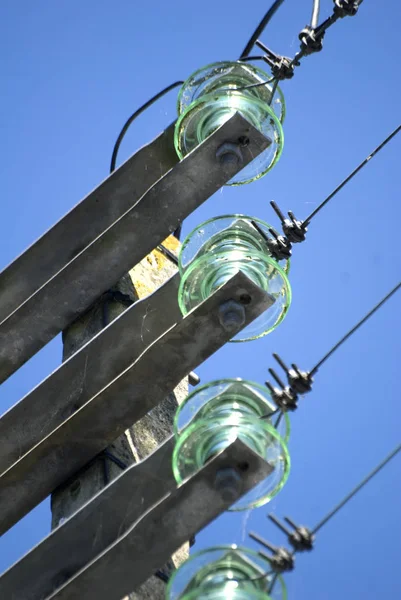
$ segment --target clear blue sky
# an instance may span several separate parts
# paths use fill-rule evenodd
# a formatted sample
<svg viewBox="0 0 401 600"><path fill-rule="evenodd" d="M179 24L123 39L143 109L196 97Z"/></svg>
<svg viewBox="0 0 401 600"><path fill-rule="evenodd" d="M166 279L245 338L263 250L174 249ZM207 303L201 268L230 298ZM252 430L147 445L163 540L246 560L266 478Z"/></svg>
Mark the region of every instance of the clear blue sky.
<svg viewBox="0 0 401 600"><path fill-rule="evenodd" d="M270 2L259 0L252 2L204 0L200 3L85 0L22 2L4 1L0 29L2 154L1 158L2 216L0 223L0 268L4 267L107 176L113 143L126 117L161 88L210 62L236 58ZM247 212L278 225L268 201L275 199L283 210L292 209L299 218L304 217L400 122L398 60L401 50L399 29L401 7L398 1L376 2L365 0L357 16L338 23L327 33L322 52L305 60L293 79L283 85L287 106L284 153L277 166L262 180L240 188L223 188L184 223L184 234L203 219L230 212ZM227 345L199 369L203 382L224 376L238 376L264 382L273 352L310 369L334 342L401 279L401 255L398 233L401 211L401 137L392 141L319 215L311 225L306 244L295 248L291 274L294 301L286 320L273 334L253 343ZM291 452L293 467L286 487L269 506L252 512L224 516L198 536L196 548L223 542L243 542L252 546L246 532L252 529L274 541L286 541L266 520L267 511L289 516L311 526L399 442L401 418L399 376L401 295L395 297L318 372L313 392L303 400L292 420ZM320 532L314 553L298 557L296 571L286 577L290 600L317 600L401 598L399 559L401 553L400 456ZM5 411L61 363L61 341L59 336L1 387L1 411ZM276 52L292 56L298 48L298 32L310 19L311 0L287 0L261 39ZM0 570L5 569L49 532L50 516L48 500L0 539ZM124 159L175 119L175 92L170 93L134 124L123 145L120 160ZM331 13L332 0L322 0L322 18Z"/></svg>

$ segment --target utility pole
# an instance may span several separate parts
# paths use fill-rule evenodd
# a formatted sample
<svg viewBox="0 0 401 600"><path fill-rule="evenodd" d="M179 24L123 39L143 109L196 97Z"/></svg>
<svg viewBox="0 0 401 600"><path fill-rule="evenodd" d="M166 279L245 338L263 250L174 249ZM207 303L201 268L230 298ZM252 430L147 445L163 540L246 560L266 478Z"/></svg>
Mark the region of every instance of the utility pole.
<svg viewBox="0 0 401 600"><path fill-rule="evenodd" d="M56 489L51 496L52 530L62 523L111 481L121 473L122 468L143 459L158 447L172 432L172 424L177 405L184 400L188 392L188 381L186 377L164 400L113 442L110 446L64 484ZM63 362L67 360L84 345L136 301L150 294L177 272L177 267L159 251L155 250L147 256L107 292L63 332ZM187 543L173 555L171 559L160 571L158 576L153 576L123 600L163 600L165 596L165 583L161 577L168 574L188 557ZM179 248L179 240L170 235L162 244L175 254ZM146 318L141 326L146 328ZM84 382L84 372L81 378Z"/></svg>
<svg viewBox="0 0 401 600"><path fill-rule="evenodd" d="M173 153L173 125L136 153L68 213L1 274L1 287L8 292L0 297L0 339L8 342L0 345L0 380L5 380L58 333L63 332L63 363L0 419L2 450L0 457L0 536L51 493L52 532L0 577L0 598L71 600L79 598L98 600L162 600L165 596L165 582L171 570L187 556L188 541L272 472L269 463L238 438L180 481L173 467L179 438L171 432L177 406L187 395L187 377L204 361L271 306L271 296L240 270L184 316L178 301L180 278L173 255L177 255L179 241L170 235L185 218L270 145L269 139L237 112L181 161Z"/></svg>

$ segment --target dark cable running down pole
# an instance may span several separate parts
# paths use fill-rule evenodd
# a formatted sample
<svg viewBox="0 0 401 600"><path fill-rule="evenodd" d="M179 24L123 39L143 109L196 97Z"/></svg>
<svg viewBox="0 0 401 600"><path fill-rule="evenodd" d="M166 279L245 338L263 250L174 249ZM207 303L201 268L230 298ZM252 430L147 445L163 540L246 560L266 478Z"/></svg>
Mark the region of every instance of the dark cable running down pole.
<svg viewBox="0 0 401 600"><path fill-rule="evenodd" d="M128 129L134 120L155 102L164 95L174 88L179 86L183 84L183 81L178 81L172 84L171 84L162 90L151 98L136 111L131 115L124 125L115 143L112 155L110 169L110 174L114 171L116 167L116 161L119 148L124 137Z"/></svg>

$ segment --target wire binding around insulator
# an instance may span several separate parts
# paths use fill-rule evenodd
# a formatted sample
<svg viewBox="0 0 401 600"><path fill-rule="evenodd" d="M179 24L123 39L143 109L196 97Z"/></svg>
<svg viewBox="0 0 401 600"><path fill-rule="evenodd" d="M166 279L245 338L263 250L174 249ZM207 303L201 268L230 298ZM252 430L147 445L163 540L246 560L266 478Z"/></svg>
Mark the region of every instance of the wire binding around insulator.
<svg viewBox="0 0 401 600"><path fill-rule="evenodd" d="M283 236L279 236L271 227L269 231L272 237L268 236L255 220L251 220L251 223L264 239L269 253L274 259L278 261L283 260L288 260L291 255L291 243Z"/></svg>
<svg viewBox="0 0 401 600"><path fill-rule="evenodd" d="M306 26L299 34L299 39L301 42L301 50L305 56L321 51L323 47L323 38L326 31L319 31L310 27L311 26Z"/></svg>
<svg viewBox="0 0 401 600"><path fill-rule="evenodd" d="M304 241L306 237L307 229L304 225L304 222L297 219L292 211L288 211L289 220L286 218L278 206L274 201L269 202L276 213L281 223L284 235L290 243L300 243Z"/></svg>
<svg viewBox="0 0 401 600"><path fill-rule="evenodd" d="M269 555L263 553L264 557L268 560L273 571L278 574L291 571L295 568L295 562L293 554L285 547L276 547L266 540L254 532L250 532L249 536L271 552L273 554Z"/></svg>
<svg viewBox="0 0 401 600"><path fill-rule="evenodd" d="M315 537L312 532L306 527L296 525L289 517L284 517L285 521L290 525L293 531L288 530L284 524L280 522L278 518L273 514L269 514L268 517L287 537L289 542L296 552L312 551Z"/></svg>
<svg viewBox="0 0 401 600"><path fill-rule="evenodd" d="M275 53L261 42L260 40L256 40L256 45L265 52L263 59L270 67L272 74L274 78L279 80L290 79L294 76L294 66L297 66L291 58L279 55Z"/></svg>
<svg viewBox="0 0 401 600"><path fill-rule="evenodd" d="M284 362L277 353L273 353L273 357L278 363L285 372L286 374L288 383L290 388L295 395L302 395L311 391L312 387L313 379L311 375L308 371L301 371L298 366L294 363L291 364L291 369L288 368ZM268 371L272 373L271 369Z"/></svg>
<svg viewBox="0 0 401 600"><path fill-rule="evenodd" d="M355 16L358 11L360 2L357 0L333 0L335 5L333 11L335 15L339 18L343 18L349 16Z"/></svg>
<svg viewBox="0 0 401 600"><path fill-rule="evenodd" d="M298 36L301 43L301 48L305 56L321 51L323 47L323 39L325 31L320 32L314 29L309 26L305 26L300 32Z"/></svg>
<svg viewBox="0 0 401 600"><path fill-rule="evenodd" d="M267 244L272 257L279 261L282 260L287 260L291 257L292 253L291 249L292 245L290 241L284 236L279 235L273 230L275 229L270 228L269 231L273 238L274 239L268 238Z"/></svg>
<svg viewBox="0 0 401 600"><path fill-rule="evenodd" d="M266 381L265 384L271 393L272 399L281 412L295 411L298 406L298 397L288 386L282 389L277 388L273 387L269 381ZM270 417L271 413L265 416Z"/></svg>

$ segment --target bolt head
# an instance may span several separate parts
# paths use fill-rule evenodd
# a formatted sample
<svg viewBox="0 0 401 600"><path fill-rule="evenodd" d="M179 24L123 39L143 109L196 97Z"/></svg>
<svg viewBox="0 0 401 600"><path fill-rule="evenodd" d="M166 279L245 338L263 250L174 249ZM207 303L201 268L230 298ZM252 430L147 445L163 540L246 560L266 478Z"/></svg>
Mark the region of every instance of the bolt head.
<svg viewBox="0 0 401 600"><path fill-rule="evenodd" d="M246 319L246 315L245 310L243 305L238 302L234 300L229 300L220 305L219 310L219 319L220 323L224 329L228 332L233 333L239 330L244 324Z"/></svg>
<svg viewBox="0 0 401 600"><path fill-rule="evenodd" d="M226 165L233 164L238 166L243 163L243 157L239 145L227 142L219 147L216 152L216 157L219 161L221 165Z"/></svg>
<svg viewBox="0 0 401 600"><path fill-rule="evenodd" d="M219 469L215 478L215 487L222 497L223 501L232 503L238 498L242 488L242 480L240 475L236 469L230 467Z"/></svg>

